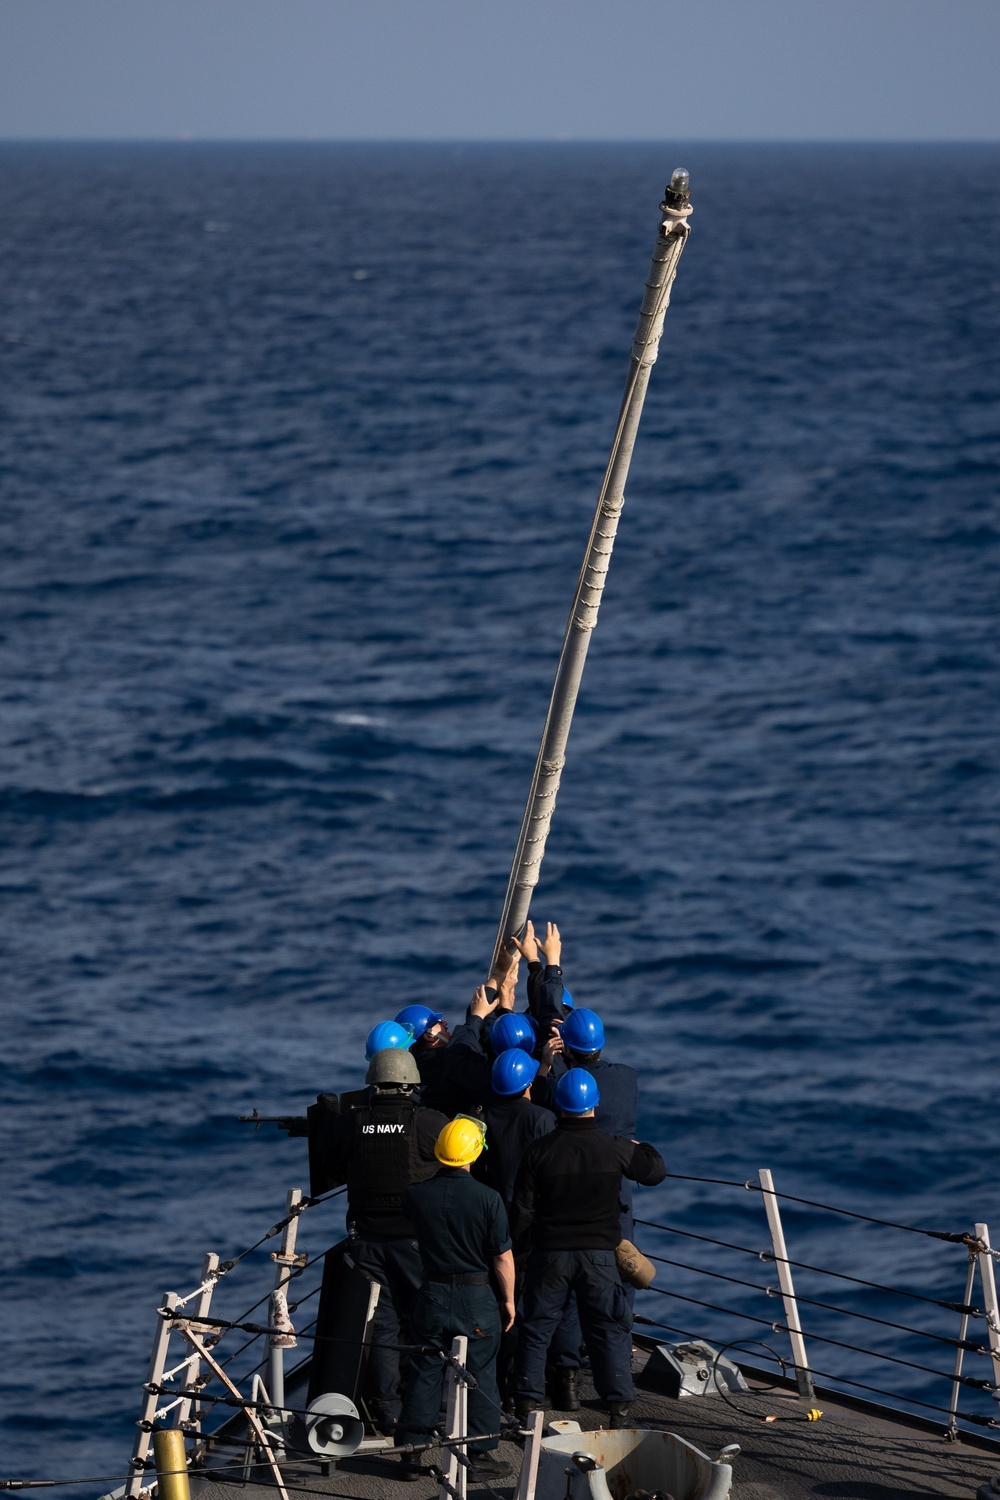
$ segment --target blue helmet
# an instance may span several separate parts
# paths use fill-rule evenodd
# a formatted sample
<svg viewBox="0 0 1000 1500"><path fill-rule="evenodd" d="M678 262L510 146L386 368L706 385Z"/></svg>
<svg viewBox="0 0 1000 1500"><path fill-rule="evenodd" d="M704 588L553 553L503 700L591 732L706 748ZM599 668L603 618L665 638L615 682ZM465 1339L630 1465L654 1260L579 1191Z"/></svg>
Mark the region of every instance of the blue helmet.
<svg viewBox="0 0 1000 1500"><path fill-rule="evenodd" d="M555 1090L555 1102L558 1109L567 1114L583 1114L597 1106L601 1100L598 1086L592 1074L581 1068L572 1068L559 1078Z"/></svg>
<svg viewBox="0 0 1000 1500"><path fill-rule="evenodd" d="M407 1025L412 1029L414 1042L419 1040L427 1029L443 1019L443 1015L435 1012L425 1005L414 1004L403 1008L395 1017L395 1022L400 1024Z"/></svg>
<svg viewBox="0 0 1000 1500"><path fill-rule="evenodd" d="M598 1015L591 1010L583 1008L573 1010L571 1015L566 1018L561 1030L561 1035L565 1046L578 1053L588 1053L601 1050L605 1042L605 1034L603 1025Z"/></svg>
<svg viewBox="0 0 1000 1500"><path fill-rule="evenodd" d="M571 994L568 990L564 988L562 996L562 1003L564 1007L572 1010L574 1007L574 1002Z"/></svg>
<svg viewBox="0 0 1000 1500"><path fill-rule="evenodd" d="M414 1040L413 1027L392 1021L382 1021L372 1028L366 1039L366 1060L370 1061L376 1052L387 1049L396 1048L408 1049Z"/></svg>
<svg viewBox="0 0 1000 1500"><path fill-rule="evenodd" d="M505 1096L520 1095L534 1081L540 1066L539 1061L527 1053L518 1045L500 1053L495 1059L492 1069L492 1086L495 1093Z"/></svg>
<svg viewBox="0 0 1000 1500"><path fill-rule="evenodd" d="M492 1023L489 1035L490 1043L495 1054L500 1054L509 1049L516 1047L531 1053L534 1049L536 1042L536 1033L529 1017L521 1014L505 1013Z"/></svg>

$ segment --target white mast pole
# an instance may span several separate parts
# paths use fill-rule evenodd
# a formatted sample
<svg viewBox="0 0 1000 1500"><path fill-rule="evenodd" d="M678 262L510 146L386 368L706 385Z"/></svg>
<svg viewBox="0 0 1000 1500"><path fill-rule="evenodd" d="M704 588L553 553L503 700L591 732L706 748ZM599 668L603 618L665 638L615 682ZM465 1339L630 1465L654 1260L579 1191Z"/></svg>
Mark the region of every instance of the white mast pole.
<svg viewBox="0 0 1000 1500"><path fill-rule="evenodd" d="M597 619L624 497L624 490L652 364L656 361L672 284L689 231L687 218L691 211L688 172L676 169L661 203L661 220L631 352L630 366L616 431L568 621L531 786L519 834L494 948L494 969L526 922L533 890L537 883L565 760L565 752L589 644Z"/></svg>

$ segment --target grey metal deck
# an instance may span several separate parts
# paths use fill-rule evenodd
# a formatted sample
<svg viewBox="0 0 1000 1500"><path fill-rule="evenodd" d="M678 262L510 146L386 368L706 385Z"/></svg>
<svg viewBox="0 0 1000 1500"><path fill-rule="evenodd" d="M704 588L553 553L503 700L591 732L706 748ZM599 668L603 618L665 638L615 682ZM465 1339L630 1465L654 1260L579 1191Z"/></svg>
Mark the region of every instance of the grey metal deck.
<svg viewBox="0 0 1000 1500"><path fill-rule="evenodd" d="M1000 1444L949 1442L916 1420L890 1419L822 1392L816 1400L824 1415L818 1423L803 1420L803 1404L790 1392L762 1393L751 1380L751 1392L734 1398L742 1410L734 1410L716 1395L679 1401L641 1392L632 1409L635 1425L661 1426L675 1432L715 1458L725 1445L737 1441L743 1450L734 1463L733 1500L806 1500L935 1500L939 1497L974 1500L978 1486L1000 1473ZM327 1476L289 1467L286 1477L290 1500L308 1492L354 1500L427 1500L438 1492L431 1477L406 1484L393 1478L395 1459L347 1458ZM258 1469L254 1475L264 1483L235 1484L207 1478L197 1500L276 1500L271 1474ZM604 1414L585 1383L583 1410L572 1415L585 1428L601 1427ZM511 1495L522 1455L518 1446L504 1443L499 1452L512 1463L511 1478L494 1486L505 1499ZM761 1419L771 1413L782 1419L766 1425ZM553 1417L566 1419L569 1413L553 1412Z"/></svg>

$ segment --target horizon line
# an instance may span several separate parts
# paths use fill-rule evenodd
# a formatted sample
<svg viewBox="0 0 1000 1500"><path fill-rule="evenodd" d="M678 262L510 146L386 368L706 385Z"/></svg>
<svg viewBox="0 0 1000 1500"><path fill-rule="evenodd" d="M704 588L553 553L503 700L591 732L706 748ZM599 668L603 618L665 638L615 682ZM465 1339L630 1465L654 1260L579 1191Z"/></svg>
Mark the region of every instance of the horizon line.
<svg viewBox="0 0 1000 1500"><path fill-rule="evenodd" d="M125 145L196 146L208 145L277 146L289 145L345 146L631 146L653 147L684 146L999 146L1000 137L822 136L711 136L617 137L553 135L549 136L280 136L198 135L186 132L174 135L84 135L76 136L0 135L0 146L27 145L46 146Z"/></svg>

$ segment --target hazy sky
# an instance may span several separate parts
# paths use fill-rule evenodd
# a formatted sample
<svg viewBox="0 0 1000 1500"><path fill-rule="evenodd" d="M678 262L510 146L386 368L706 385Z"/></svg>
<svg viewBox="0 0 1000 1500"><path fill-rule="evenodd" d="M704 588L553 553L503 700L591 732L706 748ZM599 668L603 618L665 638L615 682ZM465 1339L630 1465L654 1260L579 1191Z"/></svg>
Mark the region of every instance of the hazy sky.
<svg viewBox="0 0 1000 1500"><path fill-rule="evenodd" d="M127 138L656 139L1000 139L1000 0L0 0L0 138Z"/></svg>

